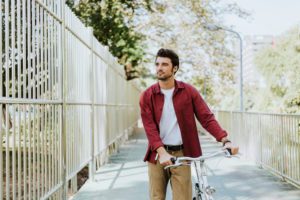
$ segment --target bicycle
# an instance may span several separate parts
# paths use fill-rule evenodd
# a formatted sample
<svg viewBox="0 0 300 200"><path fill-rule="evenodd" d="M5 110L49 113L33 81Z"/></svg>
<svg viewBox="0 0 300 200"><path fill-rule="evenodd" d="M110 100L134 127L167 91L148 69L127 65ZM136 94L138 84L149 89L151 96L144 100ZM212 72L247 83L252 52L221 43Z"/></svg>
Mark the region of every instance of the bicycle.
<svg viewBox="0 0 300 200"><path fill-rule="evenodd" d="M208 155L202 156L196 158L188 157L175 157L171 158L172 163L174 163L173 165L169 165L164 168L166 169L172 167L176 167L186 165L191 165L191 163L193 163L196 171L197 180L194 184L194 189L196 197L195 195L192 200L214 200L213 195L216 191L213 187L208 184L207 177L206 169L205 160L216 156L224 153L225 157L231 157L232 155L230 149L223 149L223 150L212 153ZM200 164L200 168L196 166L198 165L197 164L198 160Z"/></svg>

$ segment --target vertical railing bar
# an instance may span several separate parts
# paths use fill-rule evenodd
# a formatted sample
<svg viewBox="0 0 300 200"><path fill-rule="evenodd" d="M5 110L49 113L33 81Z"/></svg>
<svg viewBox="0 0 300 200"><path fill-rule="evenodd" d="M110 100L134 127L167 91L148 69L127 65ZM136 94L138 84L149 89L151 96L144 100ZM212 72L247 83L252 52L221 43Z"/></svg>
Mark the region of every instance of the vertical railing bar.
<svg viewBox="0 0 300 200"><path fill-rule="evenodd" d="M41 187L40 192L40 196L44 196L46 194L45 187L45 177L46 179L45 170L45 138L44 140L45 134L45 113L44 111L45 105L40 105L39 110L39 118L40 132L39 130L40 136L40 162L41 160L40 167L41 172L40 187Z"/></svg>
<svg viewBox="0 0 300 200"><path fill-rule="evenodd" d="M36 10L37 16L36 14L37 25L36 27L37 29L37 72L36 76L37 82L36 80L37 93L36 98L40 100L41 94L40 95L41 84L40 80L41 78L41 70L42 61L41 63L42 51L42 31L43 27L41 26L40 15L41 15L40 10L40 6L41 5L37 4ZM39 198L41 197L40 192L41 184L41 165L40 161L41 157L41 151L40 144L41 140L40 139L41 135L40 126L41 128L40 121L40 117L39 113L41 108L40 105L37 105L36 121L37 127L36 125L37 143L37 174L38 172L37 179L37 197Z"/></svg>
<svg viewBox="0 0 300 200"><path fill-rule="evenodd" d="M51 136L50 138L51 130L51 105L46 105L46 114L47 118L46 123L47 127L46 128L46 136L47 136L46 140L46 144L47 150L46 148L47 162L47 190L48 192L51 188L51 154L51 150L50 152L51 146ZM51 92L49 88L49 96ZM50 77L49 78L50 80Z"/></svg>
<svg viewBox="0 0 300 200"><path fill-rule="evenodd" d="M35 61L37 57L36 50L36 31L37 25L35 19L35 9L36 9L35 5L35 1L32 1L32 7L31 11L32 19L32 47L33 45L32 52L33 57L32 66L32 79L31 83L33 86L33 90L32 99L36 99L36 63ZM33 134L33 199L36 199L36 177L37 179L36 170L36 140L35 123L35 105L33 105L33 129L30 133ZM30 121L30 128L31 126L31 119ZM30 112L31 114L31 109Z"/></svg>
<svg viewBox="0 0 300 200"><path fill-rule="evenodd" d="M32 14L32 26L31 24L32 30L32 63L32 67L31 69L32 73L33 77L32 75L31 85L33 85L33 91L32 98L35 99L36 99L36 80L35 82L36 76L36 64L35 62L37 54L36 53L36 31L37 25L35 19L35 1L30 2L32 3L31 16Z"/></svg>
<svg viewBox="0 0 300 200"><path fill-rule="evenodd" d="M41 70L40 75L41 73L40 81L41 81L40 85L41 89L41 98L44 99L45 97L45 79L46 75L45 70L45 64L44 57L45 53L44 42L45 44L44 33L45 29L44 24L44 12L45 12L42 8L40 14L41 31Z"/></svg>
<svg viewBox="0 0 300 200"><path fill-rule="evenodd" d="M18 133L18 199L20 200L21 198L21 179L22 175L21 170L21 158L22 160L21 153L21 130L20 132L21 126L21 111L20 104L18 104ZM0 124L2 124L1 121ZM19 75L20 77L20 74ZM20 96L20 93L19 94Z"/></svg>
<svg viewBox="0 0 300 200"><path fill-rule="evenodd" d="M49 157L49 189L50 191L53 186L52 178L53 174L53 150L52 152L53 146L53 127L52 129L53 119L52 110L54 105L49 105L49 120L48 118L49 124L49 129L48 127L49 132L48 139L49 147L48 151Z"/></svg>
<svg viewBox="0 0 300 200"><path fill-rule="evenodd" d="M3 169L3 146L0 150L0 163L1 161L0 170L0 200L3 200L4 195L3 194L3 184L4 186L3 179L4 174ZM0 108L0 124L2 125L3 123L3 112L2 107L3 109L3 104L0 104L1 105ZM3 138L2 127L0 129L0 137L3 142ZM2 59L2 46L0 46L1 47L0 49L0 53ZM1 66L1 78L2 76L2 64ZM2 14L0 10L0 15L2 20ZM1 88L0 94L2 97L2 90ZM0 21L0 25L2 26L2 24ZM2 82L2 78L1 80L1 84L3 84ZM1 37L1 39L2 41L2 37ZM3 145L2 142L1 144ZM2 60L1 58L0 60ZM2 8L1 9L2 11ZM0 35L1 36L2 36L2 35Z"/></svg>
<svg viewBox="0 0 300 200"><path fill-rule="evenodd" d="M294 117L293 119L292 128L293 132L295 135L295 141L298 141L296 142L295 143L295 150L294 154L295 152L296 163L296 167L294 168L295 172L295 176L294 177L296 181L300 182L300 170L296 170L296 169L300 169L300 163L299 165L300 159L300 131L298 135L297 125L298 117Z"/></svg>
<svg viewBox="0 0 300 200"><path fill-rule="evenodd" d="M284 171L284 151L283 147L284 143L284 136L283 132L284 128L284 120L282 116L280 119L280 123L281 127L280 125L279 136L281 136L277 139L279 139L279 149L280 155L278 155L282 158L280 159L281 161L281 165L279 166L280 168L279 170L282 180L284 180L284 175L283 177Z"/></svg>
<svg viewBox="0 0 300 200"><path fill-rule="evenodd" d="M9 15L9 1L7 0L5 0L5 67L6 73L5 71L6 81L6 87L5 93L6 97L9 97L9 25L8 21ZM10 173L9 171L10 167L9 162L10 164L9 155L9 135L8 124L9 126L8 109L9 105L7 104L5 104L5 119L6 125L5 129L6 135L6 199L8 199L10 198L9 193L10 195L10 186L9 182L10 178Z"/></svg>
<svg viewBox="0 0 300 200"><path fill-rule="evenodd" d="M32 178L33 178L32 173L33 172L32 169L32 164L33 166L32 159L32 141L31 124L31 105L28 105L28 142L29 140L28 147L28 151L29 155L28 157L28 161L29 167L28 165L29 177L28 183L29 185L29 199L32 199L32 181L33 183Z"/></svg>
<svg viewBox="0 0 300 200"><path fill-rule="evenodd" d="M17 0L17 54L18 58L17 67L18 72L17 73L18 81L17 79L18 87L17 85L18 91L17 90L18 98L21 98L21 61L20 63L21 59L21 35L20 36L21 26L20 20L21 18L21 12L20 8L21 8L20 0ZM21 122L20 113L20 104L17 105L18 115L18 131L17 129L18 135L18 161L17 165L18 175L18 181L17 185L18 191L17 190L18 198L19 199L21 199L21 145L20 126L20 120ZM0 13L0 15L2 19L2 15ZM2 69L2 65L0 63L0 65ZM1 75L2 77L2 73L0 73ZM1 83L2 85L2 81L0 81Z"/></svg>
<svg viewBox="0 0 300 200"><path fill-rule="evenodd" d="M15 0L12 0L11 3L11 44L12 42L11 50L12 76L12 97L15 98ZM13 110L12 115L12 129L13 135L12 154L12 198L15 199L16 199L16 154L15 150L16 142L15 133L16 135L15 126L15 105L12 105Z"/></svg>
<svg viewBox="0 0 300 200"><path fill-rule="evenodd" d="M51 28L50 24L51 25L50 21L51 17L47 12L46 14L46 22L47 32L46 30L47 45L46 49L47 51L46 58L47 76L47 84L46 88L47 92L47 98L51 100L51 81L50 83L51 77L51 63L50 59L51 59L50 55L51 47L51 40L50 36Z"/></svg>
<svg viewBox="0 0 300 200"><path fill-rule="evenodd" d="M47 106L49 105L45 105L44 108L44 121L45 125L44 130L44 149L45 165L45 193L47 193L48 189L48 176L49 172L48 169L49 171L48 160L48 110ZM47 88L47 95L49 91L48 90ZM48 43L47 45L47 50L48 48ZM47 64L48 66L48 63Z"/></svg>
<svg viewBox="0 0 300 200"><path fill-rule="evenodd" d="M91 119L91 125L90 144L90 155L92 159L90 163L89 172L89 176L92 181L94 181L95 165L94 146L94 141L95 129L94 125L95 109L95 95L94 97L95 89L95 73L94 54L94 38L93 29L91 28L89 28L90 32L90 37L91 37L90 41L91 47L91 77L92 77L90 81L91 83L91 87L90 85L91 91L92 106Z"/></svg>
<svg viewBox="0 0 300 200"><path fill-rule="evenodd" d="M58 164L57 159L58 161L57 156L58 152L57 151L57 132L58 134L57 129L58 124L57 121L57 107L59 106L55 105L54 108L54 128L55 126L54 133L54 161L55 165L54 170L54 183L57 184L58 184L57 175L57 168L59 167Z"/></svg>
<svg viewBox="0 0 300 200"><path fill-rule="evenodd" d="M27 38L27 45L28 53L27 58L28 70L27 68L28 74L28 98L31 99L31 80L31 60L32 54L31 49L32 45L31 40L31 24L30 19L31 21L30 12L30 0L27 0L27 31L28 31Z"/></svg>
<svg viewBox="0 0 300 200"><path fill-rule="evenodd" d="M46 12L44 13L45 35L45 59L45 93L44 97L45 99L49 99L49 56L48 57L49 51L49 36L48 34L49 30L48 17L48 13ZM44 180L45 188L45 193L47 192L48 188L48 165L47 138L47 132L48 128L47 119L47 105L45 105L44 108L44 121L45 125L44 130L44 153L45 161L44 165L45 171L45 176ZM48 1L46 1L46 5L48 9Z"/></svg>
<svg viewBox="0 0 300 200"><path fill-rule="evenodd" d="M26 98L26 59L28 57L28 53L26 53L26 43L27 45L26 36L26 24L27 19L26 12L26 1L23 1L22 4L22 36L23 44L22 42L23 55L23 59L22 57L23 63L22 69L23 83L23 93L22 97L25 98ZM23 115L24 120L22 128L20 132L21 133L23 134L23 144L22 142L23 148L23 184L24 196L23 194L24 199L27 199L27 189L26 184L27 186L26 179L26 133L25 129L26 125L25 116L25 105L22 105L21 109L24 114Z"/></svg>
<svg viewBox="0 0 300 200"><path fill-rule="evenodd" d="M26 98L26 60L28 56L28 54L26 50L26 43L27 45L26 36L26 26L27 22L26 15L26 1L23 1L22 4L22 36L23 44L22 42L23 54L23 58L22 56L23 64L22 68L23 84L23 93L22 98Z"/></svg>
<svg viewBox="0 0 300 200"><path fill-rule="evenodd" d="M13 161L12 166L13 164L12 174L13 178L11 179L13 179L12 188L13 189L12 194L12 198L15 199L16 199L16 151L15 153L16 145L16 136L15 138L16 131L15 127L16 123L15 110L15 105L12 105L12 111L13 109L12 113L13 117L12 115L12 124L13 140L12 149L13 147L12 151Z"/></svg>
<svg viewBox="0 0 300 200"><path fill-rule="evenodd" d="M45 174L46 179L45 184L46 192L49 191L49 177L50 173L49 158L49 110L48 106L50 105L45 105L45 160L46 160L45 162L46 166L45 164L46 176ZM49 43L48 44L49 46ZM49 90L48 91L49 93Z"/></svg>
<svg viewBox="0 0 300 200"><path fill-rule="evenodd" d="M41 40L41 29L43 28L39 26L41 26L40 19L40 6L38 3L36 6L36 28L37 36L36 55L37 59L36 68L36 98L39 99L40 99L40 65L41 67L40 58L41 57L40 50L40 46L42 41Z"/></svg>
<svg viewBox="0 0 300 200"><path fill-rule="evenodd" d="M56 79L56 62L57 64L56 59L57 59L56 50L57 40L56 35L57 31L56 26L56 22L57 21L53 20L53 30L52 34L53 44L53 52L52 56L53 60L53 100L57 99L57 91L56 82L57 84ZM55 11L55 7L54 5L54 9Z"/></svg>
<svg viewBox="0 0 300 200"><path fill-rule="evenodd" d="M36 180L38 176L36 173L37 173L36 169L37 161L36 163L37 155L37 132L35 128L36 126L36 115L35 111L36 109L36 105L32 105L33 113L32 112L33 116L32 122L33 121L32 127L32 131L31 131L33 135L33 199L37 199L36 193L37 187ZM30 122L30 127L31 125L31 120ZM30 112L31 114L31 111Z"/></svg>
<svg viewBox="0 0 300 200"><path fill-rule="evenodd" d="M295 172L295 177L294 177L296 181L300 182L300 170L296 170L296 169L300 169L300 163L299 165L300 161L300 132L298 134L298 132L300 129L297 129L298 125L297 123L298 121L298 117L294 117L293 123L292 127L293 125L293 132L295 135L295 141L298 141L296 142L295 143L295 153L296 161L297 165L296 163L296 168L294 168Z"/></svg>
<svg viewBox="0 0 300 200"><path fill-rule="evenodd" d="M27 199L28 194L27 187L27 169L28 171L27 164L28 166L27 161L27 140L26 123L27 123L26 114L27 105L24 105L23 110L23 115L24 119L23 130L23 161L24 162L23 169L24 176L23 180L24 188L24 199Z"/></svg>
<svg viewBox="0 0 300 200"><path fill-rule="evenodd" d="M45 11L46 10L42 9L40 14L41 22L41 70L41 79L40 77L41 85L41 95L42 99L46 98L45 92L46 93L45 85L46 81L47 73L46 75L45 51L46 43L45 38L46 40L45 33L45 29L46 29L44 21L45 19ZM45 149L44 140L45 129L44 118L44 109L45 105L40 106L40 123L41 129L40 133L41 137L41 174L42 172L41 181L41 195L39 196L44 196L45 192L45 160L44 147Z"/></svg>
<svg viewBox="0 0 300 200"><path fill-rule="evenodd" d="M31 7L30 5L31 1L29 0L27 2L27 33L28 31L27 38L27 50L28 48L27 62L28 82L28 98L31 99L31 75L31 60L32 54L31 49L32 45L31 40L31 21L30 23L31 17L30 11ZM31 108L28 104L28 133L27 131L28 135L28 198L32 200L31 191L32 176L31 171L32 171L31 164L31 143L30 120L31 120L30 117Z"/></svg>
<svg viewBox="0 0 300 200"><path fill-rule="evenodd" d="M46 13L44 9L43 16L43 31L44 49L43 57L44 65L44 75L43 79L44 83L44 91L43 96L44 94L44 99L47 99L48 90L47 89L48 71L47 53L48 51L48 40L47 33L48 29L47 18L47 11Z"/></svg>
<svg viewBox="0 0 300 200"><path fill-rule="evenodd" d="M288 133L286 134L291 136L288 138L289 144L290 142L289 155L291 155L287 157L287 164L288 170L287 174L288 176L293 178L294 176L295 178L293 171L294 173L293 169L293 165L291 164L292 159L290 159L294 157L294 146L293 139L295 139L294 137L294 133L293 133L291 124L292 122L292 117L287 117L287 124L288 128L287 126Z"/></svg>
<svg viewBox="0 0 300 200"><path fill-rule="evenodd" d="M72 173L74 170L74 166L77 161L77 158L81 156L78 154L80 153L76 152L77 156L78 157L74 157L72 152L77 151L76 150L74 146L76 145L74 144L77 138L78 132L79 132L79 128L77 123L74 123L75 122L78 120L78 115L79 109L77 109L77 106L73 105L71 106L71 110L74 116L73 124L74 125L70 125L73 127L73 131L71 132L67 132L71 137L71 142L72 140L71 147L71 152L68 154L71 160L71 163L69 167L69 173ZM76 111L78 112L75 112Z"/></svg>
<svg viewBox="0 0 300 200"><path fill-rule="evenodd" d="M62 125L61 128L61 169L61 177L63 181L63 186L61 198L64 199L67 197L67 193L66 172L66 91L65 91L67 87L66 86L67 75L66 71L67 67L66 52L66 40L65 42L66 34L65 13L65 2L61 0L61 17L62 21L61 28L62 50L62 63L61 74L62 86L61 95L63 100L61 118Z"/></svg>
<svg viewBox="0 0 300 200"><path fill-rule="evenodd" d="M49 83L50 90L50 94L49 99L53 100L53 83L54 85L53 78L54 62L53 55L53 36L54 20L50 14L49 25L50 29L49 30L49 42L50 40L49 47L49 64L50 62L49 69L49 77L50 85ZM49 1L51 2L49 3L52 10L53 12L53 1Z"/></svg>
<svg viewBox="0 0 300 200"><path fill-rule="evenodd" d="M42 155L41 148L41 134L40 113L41 105L37 105L37 114L36 112L37 126L36 128L37 132L37 170L38 174L37 181L37 197L40 198L41 196L40 192L41 188L41 176L43 176L43 174L41 174L41 164L40 160ZM39 88L39 85L38 86Z"/></svg>
<svg viewBox="0 0 300 200"><path fill-rule="evenodd" d="M54 167L55 169L54 160L54 144L55 146L54 137L54 106L56 105L52 105L51 108L51 146L50 144L51 150L51 165L52 163L51 172L51 179L50 184L51 182L51 187L54 187L55 186L54 179Z"/></svg>
<svg viewBox="0 0 300 200"><path fill-rule="evenodd" d="M51 89L51 100L54 100L54 94L53 96L54 90L54 83L55 85L54 76L54 72L55 68L54 61L53 53L54 47L54 35L53 37L54 31L54 18L51 17L51 27L50 31L51 35L51 65L52 73L50 74L51 80L52 78ZM51 118L49 119L51 120L49 130L50 128L51 140L50 138L51 143L50 144L50 148L51 148L49 152L51 152L50 155L51 166L50 175L50 190L53 186L54 188L53 179L53 170L54 166L53 157L53 138L54 140L53 133L53 105L51 105L50 110L50 114ZM52 9L54 12L54 1L50 1L51 3Z"/></svg>
<svg viewBox="0 0 300 200"><path fill-rule="evenodd" d="M0 40L1 38L0 47L0 85L1 83L0 92L0 96L3 97L3 81L2 77L3 71L3 65L2 58L3 54L2 49L3 51L2 40L2 36L3 38L2 31L3 33L2 29L0 32ZM0 200L4 199L3 198L3 184L4 186L3 179L3 174L4 176L3 168L3 164L1 164L0 167ZM3 122L2 123L3 112L2 107L3 109L3 104L0 104L0 121L1 127ZM1 28L3 27L2 23L2 14L3 16L2 7L2 0L1 0L0 15L0 26ZM0 163L3 163L3 146L0 150ZM2 126L0 129L0 138L2 142L3 140Z"/></svg>

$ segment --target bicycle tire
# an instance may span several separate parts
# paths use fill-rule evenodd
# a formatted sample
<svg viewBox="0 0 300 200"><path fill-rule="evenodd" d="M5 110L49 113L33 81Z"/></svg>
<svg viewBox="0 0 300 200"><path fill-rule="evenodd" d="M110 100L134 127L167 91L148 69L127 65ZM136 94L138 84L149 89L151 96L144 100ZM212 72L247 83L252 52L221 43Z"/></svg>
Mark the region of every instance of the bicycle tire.
<svg viewBox="0 0 300 200"><path fill-rule="evenodd" d="M197 195L192 199L195 200L204 200L202 197L201 190L200 192L199 184L197 183L195 183L195 188L194 186L195 191L195 195Z"/></svg>

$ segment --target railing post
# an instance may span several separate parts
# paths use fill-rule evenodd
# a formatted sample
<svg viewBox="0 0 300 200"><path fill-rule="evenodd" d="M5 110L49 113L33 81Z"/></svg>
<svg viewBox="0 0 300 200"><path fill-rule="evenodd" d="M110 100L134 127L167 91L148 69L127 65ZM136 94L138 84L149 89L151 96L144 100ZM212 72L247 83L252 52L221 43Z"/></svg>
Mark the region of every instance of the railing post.
<svg viewBox="0 0 300 200"><path fill-rule="evenodd" d="M62 51L61 49L62 55L62 61L61 78L62 88L61 92L62 102L62 116L61 114L62 119L61 120L62 124L61 129L62 127L61 134L61 170L62 188L61 199L67 199L67 189L68 185L66 182L66 176L67 178L66 169L66 158L67 154L66 150L66 138L67 140L66 133L67 135L66 128L66 75L67 77L66 69L67 65L66 60L66 39L65 41L66 34L65 13L65 0L64 0L62 1L61 2L61 17L62 21L61 30Z"/></svg>
<svg viewBox="0 0 300 200"><path fill-rule="evenodd" d="M285 154L285 150L284 146L285 144L285 140L284 135L285 137L284 130L285 116L281 116L280 119L281 128L280 133L279 132L281 138L279 144L280 144L279 149L281 160L280 158L281 162L281 169L280 174L281 172L280 176L281 174L282 181L286 181L284 174L285 168L285 159L286 161L284 154Z"/></svg>
<svg viewBox="0 0 300 200"><path fill-rule="evenodd" d="M259 117L259 124L258 122L259 126L258 128L260 143L260 166L259 166L262 170L263 166L263 138L262 133L263 135L262 130L262 124L261 126L262 122L262 117L261 115L257 116Z"/></svg>
<svg viewBox="0 0 300 200"><path fill-rule="evenodd" d="M89 27L88 29L90 33L90 47L91 57L90 55L91 63L91 71L90 69L91 75L91 86L90 88L92 104L91 113L91 123L90 142L90 152L91 160L89 164L89 177L93 182L94 180L95 165L94 146L94 138L95 132L94 128L95 114L95 94L94 96L95 90L95 73L94 54L93 33L93 31L92 27Z"/></svg>

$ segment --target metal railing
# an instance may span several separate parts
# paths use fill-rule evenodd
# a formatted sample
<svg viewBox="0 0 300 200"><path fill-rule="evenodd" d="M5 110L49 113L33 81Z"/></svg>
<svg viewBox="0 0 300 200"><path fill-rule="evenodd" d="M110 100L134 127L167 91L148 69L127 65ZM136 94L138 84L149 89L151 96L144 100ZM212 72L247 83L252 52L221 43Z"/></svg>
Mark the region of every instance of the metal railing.
<svg viewBox="0 0 300 200"><path fill-rule="evenodd" d="M240 146L240 151L245 157L254 161L263 167L268 169L279 175L284 179L286 179L300 188L300 115L254 113L246 112L215 111L216 117L224 129L228 131L232 140Z"/></svg>
<svg viewBox="0 0 300 200"><path fill-rule="evenodd" d="M114 57L94 37L90 28L86 28L64 3L59 0L1 0L0 19L1 30L0 35L1 40L0 47L0 84L0 137L2 141L0 156L0 199L66 199L68 183L71 179L73 190L76 190L76 174L89 163L90 178L93 178L94 171L105 161L107 153L128 136L138 119L138 103L139 89L125 80L124 73Z"/></svg>

